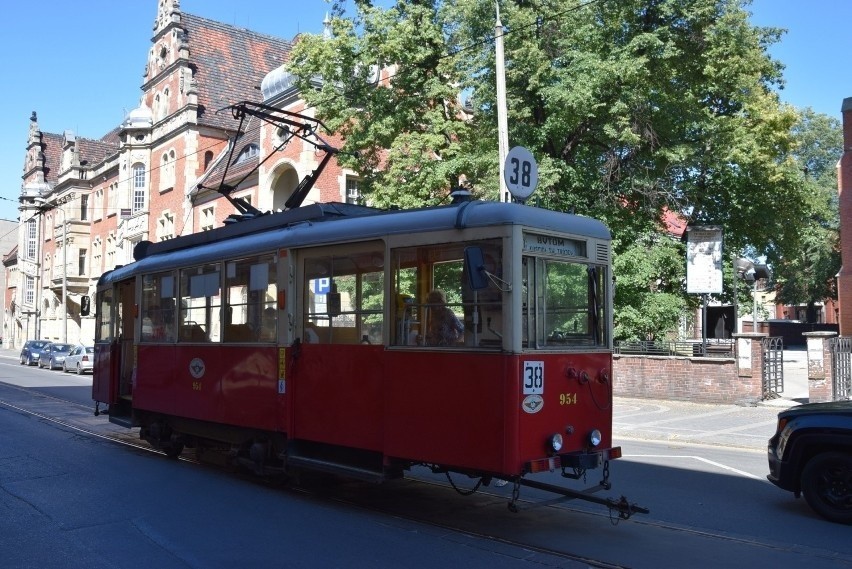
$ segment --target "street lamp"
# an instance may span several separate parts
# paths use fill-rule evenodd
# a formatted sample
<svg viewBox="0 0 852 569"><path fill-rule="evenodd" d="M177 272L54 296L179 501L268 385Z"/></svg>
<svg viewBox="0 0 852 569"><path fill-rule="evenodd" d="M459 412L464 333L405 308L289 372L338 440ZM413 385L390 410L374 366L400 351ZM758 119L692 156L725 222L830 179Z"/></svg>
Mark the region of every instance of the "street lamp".
<svg viewBox="0 0 852 569"><path fill-rule="evenodd" d="M735 278L738 276L751 283L753 287L752 293L753 299L753 322L752 331L757 333L757 316L758 312L757 307L757 281L761 279L767 279L771 278L771 271L767 265L761 264L757 264L745 258L738 258L734 260ZM735 317L737 317L736 310L736 293L737 289L735 280L734 292L735 304Z"/></svg>
<svg viewBox="0 0 852 569"><path fill-rule="evenodd" d="M63 243L62 248L63 252L62 257L62 288L61 303L63 314L63 330L62 339L63 343L67 343L67 316L68 312L67 301L67 221L66 214L63 208L59 206L54 202L51 202L42 198L37 197L33 200L46 206L50 206L62 214L62 239Z"/></svg>

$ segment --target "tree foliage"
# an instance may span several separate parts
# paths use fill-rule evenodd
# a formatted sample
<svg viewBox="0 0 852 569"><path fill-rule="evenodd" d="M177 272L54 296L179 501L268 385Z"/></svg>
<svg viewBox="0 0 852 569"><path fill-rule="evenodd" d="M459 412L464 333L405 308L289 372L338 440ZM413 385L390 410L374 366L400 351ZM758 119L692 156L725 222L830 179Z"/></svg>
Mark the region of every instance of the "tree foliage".
<svg viewBox="0 0 852 569"><path fill-rule="evenodd" d="M695 303L682 293L685 276L684 251L683 244L668 237L652 233L625 246L622 253L615 258L614 269L616 275L615 300L618 312L614 333L617 338L630 341L659 339L665 332L676 330L687 307Z"/></svg>
<svg viewBox="0 0 852 569"><path fill-rule="evenodd" d="M836 176L836 165L842 153L842 132L840 122L836 119L805 109L794 129L794 135L798 144L795 150L796 157L803 168L810 215L800 226L799 248L789 250L773 259L779 301L791 305L804 303L808 305L808 320L813 321L815 303L837 297L836 276L841 266L839 235L839 211Z"/></svg>
<svg viewBox="0 0 852 569"><path fill-rule="evenodd" d="M692 222L722 225L728 250L750 249L787 260L798 246L803 222L813 216L813 199L794 152L797 111L780 103L773 89L781 84L782 65L770 58L766 48L780 37L781 30L755 27L748 22L747 0L599 0L566 3L562 0L505 0L499 4L504 31L510 145L529 147L539 162L539 186L531 202L542 207L590 215L607 221L617 238L616 256L638 254L634 245L656 229L666 212L678 212ZM388 9L358 0L353 14L345 13L346 2L335 1L331 37L304 36L294 48L290 66L307 101L330 126L343 134L347 149L361 152L346 164L363 173L363 192L375 206L417 206L440 202L463 175L481 198L496 198L499 178L494 49L495 22L494 3L488 0L401 0ZM617 319L628 319L627 307L646 314L660 293L645 281L645 295L620 295ZM647 329L661 330L678 304L673 298L659 312ZM641 275L627 274L632 263L620 262L619 278L640 287ZM674 285L667 294L680 297L680 306L689 301ZM385 82L374 81L375 68L385 69Z"/></svg>

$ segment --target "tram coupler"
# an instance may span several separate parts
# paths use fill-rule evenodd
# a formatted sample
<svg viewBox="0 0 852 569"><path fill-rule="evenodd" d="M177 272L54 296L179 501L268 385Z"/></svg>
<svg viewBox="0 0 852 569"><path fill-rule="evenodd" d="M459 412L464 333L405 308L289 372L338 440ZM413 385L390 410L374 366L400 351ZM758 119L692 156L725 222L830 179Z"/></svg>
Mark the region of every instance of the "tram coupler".
<svg viewBox="0 0 852 569"><path fill-rule="evenodd" d="M578 499L602 505L617 512L619 519L628 519L635 513L649 514L649 509L629 502L623 495L618 499L598 497L591 493L608 488L610 484L602 484L588 488L582 491L573 490L563 487L518 477L515 481L516 487L521 485L561 495L565 500ZM510 511L517 512L517 496L515 492L509 506Z"/></svg>

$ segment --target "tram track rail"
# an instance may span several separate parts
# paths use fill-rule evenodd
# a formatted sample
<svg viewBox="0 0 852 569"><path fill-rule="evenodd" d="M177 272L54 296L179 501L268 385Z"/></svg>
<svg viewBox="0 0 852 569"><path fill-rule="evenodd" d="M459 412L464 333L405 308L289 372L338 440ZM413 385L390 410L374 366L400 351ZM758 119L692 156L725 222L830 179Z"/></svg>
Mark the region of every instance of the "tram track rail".
<svg viewBox="0 0 852 569"><path fill-rule="evenodd" d="M557 547L546 546L528 539L515 539L506 532L497 532L452 520L424 514L416 505L422 497L438 494L453 495L449 483L428 479L415 474L404 479L405 487L386 485L382 491L367 483L350 481L332 484L313 483L280 485L287 491L336 504L427 526L440 531L446 531L505 547L518 548L524 555L523 559L543 566L566 567L577 566L607 569L627 568L633 565L598 559ZM139 440L137 429L130 430L109 423L104 416L94 417L94 408L31 388L0 382L0 408L26 415L79 434L147 453L166 454ZM676 540L679 535L708 539L720 547L733 544L783 553L794 553L797 546L763 541L644 518L623 522L668 533ZM595 519L609 518L610 522L617 521L605 512L596 512L566 506L567 499L541 500L520 498L521 511L546 510L549 516L589 516ZM178 460L219 470L244 481L266 484L270 483L249 472L235 472L231 469L192 458L188 450ZM506 495L486 489L477 492L480 510L493 502L505 509ZM375 500L382 492L413 498L408 506L393 497ZM808 554L825 560L830 558L829 552L812 551Z"/></svg>

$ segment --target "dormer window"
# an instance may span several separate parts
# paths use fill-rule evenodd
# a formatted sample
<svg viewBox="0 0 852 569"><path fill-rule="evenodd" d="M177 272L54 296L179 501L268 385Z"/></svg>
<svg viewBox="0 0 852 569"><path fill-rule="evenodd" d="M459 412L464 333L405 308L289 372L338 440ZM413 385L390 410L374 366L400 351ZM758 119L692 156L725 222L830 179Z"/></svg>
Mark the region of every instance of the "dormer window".
<svg viewBox="0 0 852 569"><path fill-rule="evenodd" d="M259 155L259 146L256 144L250 144L242 150L234 162L234 164L242 163L246 161Z"/></svg>

